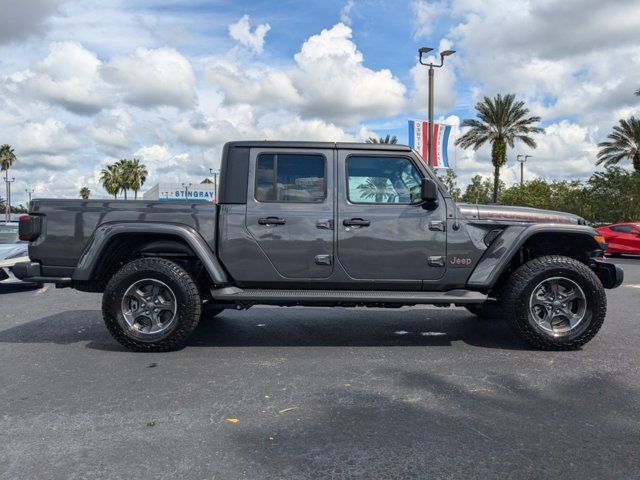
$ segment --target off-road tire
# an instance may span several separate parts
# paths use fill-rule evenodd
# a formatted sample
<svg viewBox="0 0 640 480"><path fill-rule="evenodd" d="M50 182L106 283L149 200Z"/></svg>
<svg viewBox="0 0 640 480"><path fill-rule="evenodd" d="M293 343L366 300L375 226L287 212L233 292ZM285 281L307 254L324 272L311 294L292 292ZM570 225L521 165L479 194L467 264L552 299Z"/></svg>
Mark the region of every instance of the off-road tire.
<svg viewBox="0 0 640 480"><path fill-rule="evenodd" d="M176 350L182 348L198 324L202 312L201 297L198 287L191 275L177 263L163 258L145 258L135 260L123 266L108 282L103 295L102 308L104 321L107 328L116 341L131 350L145 352L160 352ZM161 338L155 338L151 341L143 341L131 337L118 321L118 316L122 315L122 300L126 290L138 280L148 278L159 280L167 285L172 291L176 298L176 314L172 323L172 328L162 334Z"/></svg>
<svg viewBox="0 0 640 480"><path fill-rule="evenodd" d="M506 321L516 334L534 348L542 350L577 350L592 339L599 331L604 321L606 313L606 295L601 282L591 269L581 262L569 257L551 255L536 258L520 266L511 276L504 289L503 304ZM555 337L539 328L534 326L535 322L530 311L530 298L533 291L540 282L553 277L563 277L577 283L584 293L586 298L586 313L580 325L576 326L575 331L560 337Z"/></svg>
<svg viewBox="0 0 640 480"><path fill-rule="evenodd" d="M502 304L498 302L492 301L488 301L481 304L469 304L464 306L469 312L484 320L489 320L500 319L504 318L504 312Z"/></svg>

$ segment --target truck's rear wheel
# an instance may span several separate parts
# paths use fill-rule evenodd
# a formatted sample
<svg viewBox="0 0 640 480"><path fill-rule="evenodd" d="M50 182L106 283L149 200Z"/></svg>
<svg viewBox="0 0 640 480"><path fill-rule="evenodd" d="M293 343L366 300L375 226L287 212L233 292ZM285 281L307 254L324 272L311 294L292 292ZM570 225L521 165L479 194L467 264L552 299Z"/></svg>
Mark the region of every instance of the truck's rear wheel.
<svg viewBox="0 0 640 480"><path fill-rule="evenodd" d="M102 308L105 323L112 336L125 347L137 351L167 351L182 348L197 325L201 315L201 299L199 289L190 274L176 263L162 258L146 258L132 261L121 268L109 281L104 291Z"/></svg>
<svg viewBox="0 0 640 480"><path fill-rule="evenodd" d="M604 289L600 281L590 268L575 259L561 256L544 256L532 260L519 267L512 275L503 296L506 319L516 334L536 348L546 350L572 350L580 348L594 337L602 326L606 312L606 297Z"/></svg>

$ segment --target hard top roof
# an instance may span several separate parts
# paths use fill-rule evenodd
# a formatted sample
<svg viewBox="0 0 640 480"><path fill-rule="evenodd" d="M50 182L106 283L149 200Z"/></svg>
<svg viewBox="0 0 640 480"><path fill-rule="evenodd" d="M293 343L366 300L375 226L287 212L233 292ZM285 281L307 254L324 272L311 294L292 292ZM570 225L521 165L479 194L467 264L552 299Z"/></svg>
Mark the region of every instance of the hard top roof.
<svg viewBox="0 0 640 480"><path fill-rule="evenodd" d="M237 147L272 148L287 148L310 149L339 149L356 150L360 149L390 151L409 151L412 149L406 145L392 144L358 143L344 142L316 142L294 141L235 141L226 143L230 148Z"/></svg>

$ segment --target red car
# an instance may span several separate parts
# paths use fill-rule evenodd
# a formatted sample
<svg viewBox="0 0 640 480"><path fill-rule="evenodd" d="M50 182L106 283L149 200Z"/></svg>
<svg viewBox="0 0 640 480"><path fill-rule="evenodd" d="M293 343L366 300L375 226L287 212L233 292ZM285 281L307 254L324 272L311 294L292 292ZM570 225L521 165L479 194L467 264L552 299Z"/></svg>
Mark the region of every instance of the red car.
<svg viewBox="0 0 640 480"><path fill-rule="evenodd" d="M604 237L608 245L607 254L614 256L618 256L622 254L640 254L640 223L622 223L597 228Z"/></svg>

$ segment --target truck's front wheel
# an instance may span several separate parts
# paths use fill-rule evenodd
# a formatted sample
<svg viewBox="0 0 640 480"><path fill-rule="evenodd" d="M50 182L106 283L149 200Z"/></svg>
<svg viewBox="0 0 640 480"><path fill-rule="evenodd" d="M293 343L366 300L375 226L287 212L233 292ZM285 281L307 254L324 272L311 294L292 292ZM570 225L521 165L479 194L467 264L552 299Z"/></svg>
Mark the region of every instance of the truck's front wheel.
<svg viewBox="0 0 640 480"><path fill-rule="evenodd" d="M506 320L517 334L531 345L537 348L547 350L572 350L581 347L594 337L603 324L606 312L606 297L604 289L599 279L588 266L572 258L560 256L544 256L532 260L519 267L510 278L503 297Z"/></svg>
<svg viewBox="0 0 640 480"><path fill-rule="evenodd" d="M146 258L132 261L121 268L109 281L104 291L102 308L105 323L112 336L125 347L137 351L167 351L182 348L198 323L201 313L201 299L198 287L188 272L175 262L160 258Z"/></svg>

